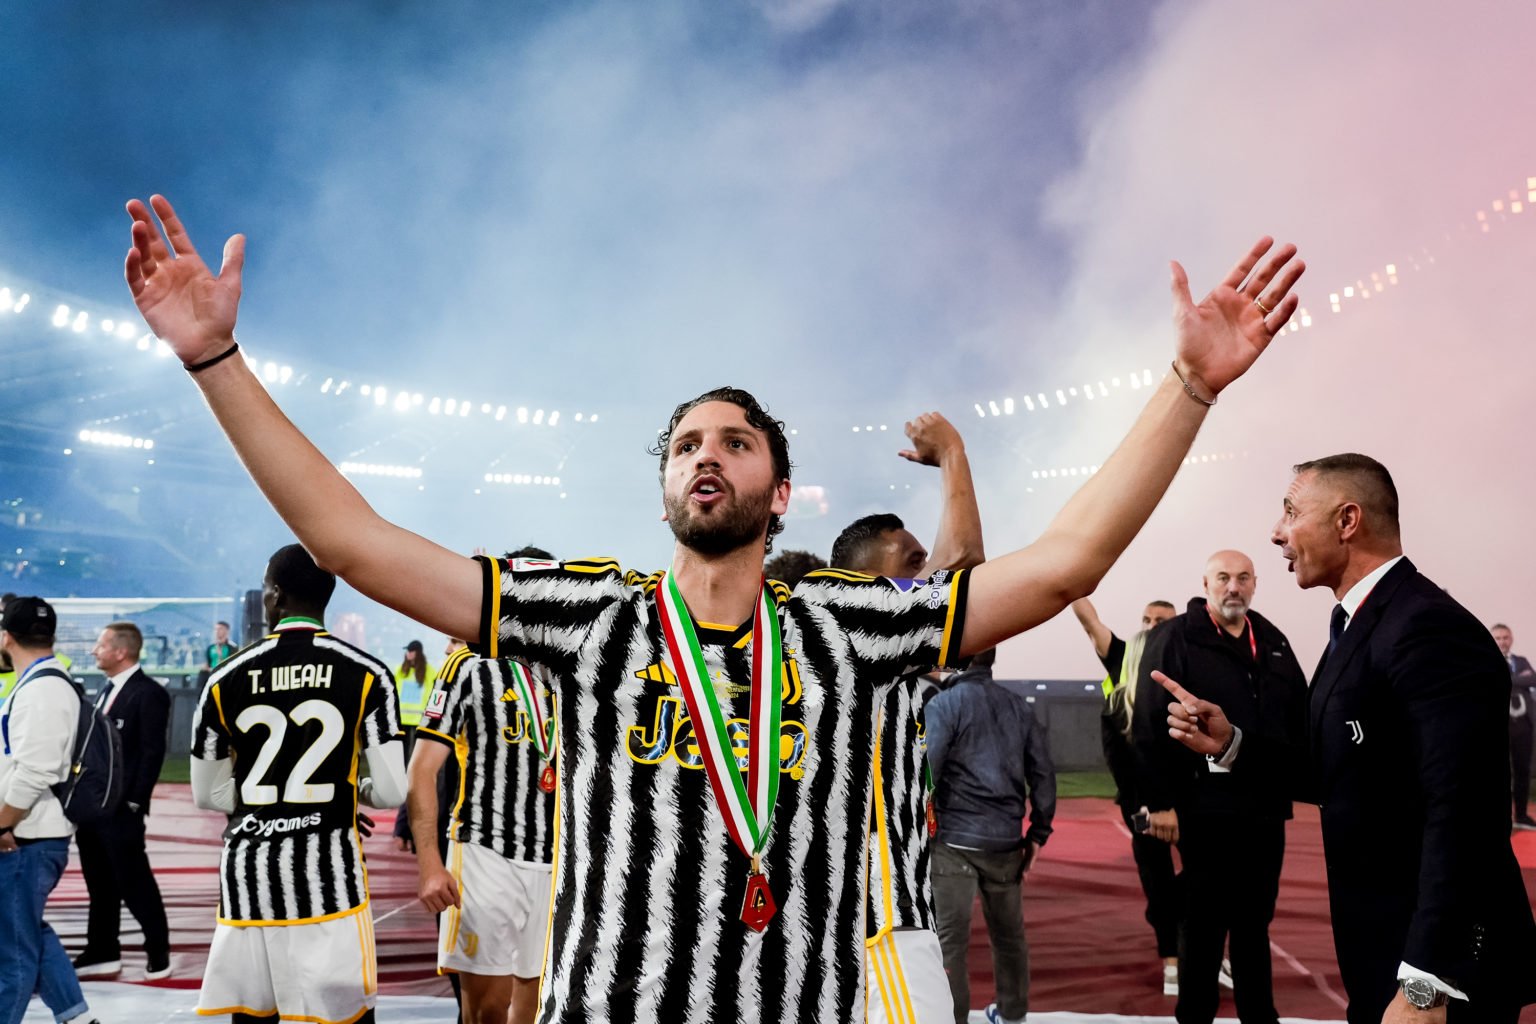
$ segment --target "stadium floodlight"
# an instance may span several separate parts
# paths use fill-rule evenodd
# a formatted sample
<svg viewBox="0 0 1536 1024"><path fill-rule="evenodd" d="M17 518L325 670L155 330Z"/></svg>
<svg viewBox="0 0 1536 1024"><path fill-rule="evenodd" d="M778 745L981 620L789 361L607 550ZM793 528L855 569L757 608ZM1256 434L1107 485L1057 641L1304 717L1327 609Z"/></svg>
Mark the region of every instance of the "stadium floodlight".
<svg viewBox="0 0 1536 1024"><path fill-rule="evenodd" d="M516 413L517 421L521 424L527 424L529 417L529 410L525 407L517 407Z"/></svg>
<svg viewBox="0 0 1536 1024"><path fill-rule="evenodd" d="M293 367L286 365L280 365L278 375L279 383L286 385L291 379L293 375Z"/></svg>
<svg viewBox="0 0 1536 1024"><path fill-rule="evenodd" d="M76 314L70 328L76 333L81 333L85 331L88 325L89 320L88 313L81 311Z"/></svg>
<svg viewBox="0 0 1536 1024"><path fill-rule="evenodd" d="M1013 415L1015 412L1015 406L1014 399L1010 397L1005 397L1003 404L1004 415Z"/></svg>
<svg viewBox="0 0 1536 1024"><path fill-rule="evenodd" d="M382 386L374 387L373 394L376 406L381 406L385 405L388 399L388 389Z"/></svg>
<svg viewBox="0 0 1536 1024"><path fill-rule="evenodd" d="M460 402L459 414L461 418L466 417L471 413L471 404L467 399Z"/></svg>
<svg viewBox="0 0 1536 1024"><path fill-rule="evenodd" d="M551 428L557 425L560 415L559 411L552 411L548 418L548 424Z"/></svg>
<svg viewBox="0 0 1536 1024"><path fill-rule="evenodd" d="M66 305L60 304L56 309L53 315L51 322L54 327L61 328L65 327L69 322L71 309Z"/></svg>
<svg viewBox="0 0 1536 1024"><path fill-rule="evenodd" d="M423 475L423 470L418 466L410 466L386 464L379 464L345 461L336 466L343 475L359 475L414 479L420 479Z"/></svg>
<svg viewBox="0 0 1536 1024"><path fill-rule="evenodd" d="M116 337L122 340L126 340L132 337L136 329L134 324L128 321L123 321L118 324L116 331Z"/></svg>
<svg viewBox="0 0 1536 1024"><path fill-rule="evenodd" d="M411 404L411 397L409 393L401 391L395 397L394 407L397 412L404 412L409 411Z"/></svg>
<svg viewBox="0 0 1536 1024"><path fill-rule="evenodd" d="M535 425L542 425L545 414L545 410L541 408L536 410L532 418L532 423Z"/></svg>
<svg viewBox="0 0 1536 1024"><path fill-rule="evenodd" d="M495 419L497 422L504 420L507 413L507 407L504 405L499 405L496 410Z"/></svg>
<svg viewBox="0 0 1536 1024"><path fill-rule="evenodd" d="M146 333L138 338L136 345L137 350L142 351L148 351L152 340L157 340L151 335Z"/></svg>
<svg viewBox="0 0 1536 1024"><path fill-rule="evenodd" d="M989 400L987 404L988 409L992 416L996 417L1001 415L1001 410L998 404L995 400Z"/></svg>

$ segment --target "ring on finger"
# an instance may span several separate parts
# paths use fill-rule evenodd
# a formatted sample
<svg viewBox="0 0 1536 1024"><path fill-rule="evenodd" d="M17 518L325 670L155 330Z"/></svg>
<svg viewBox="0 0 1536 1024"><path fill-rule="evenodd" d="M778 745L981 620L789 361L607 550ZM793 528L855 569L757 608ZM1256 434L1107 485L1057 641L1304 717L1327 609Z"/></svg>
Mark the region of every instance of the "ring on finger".
<svg viewBox="0 0 1536 1024"><path fill-rule="evenodd" d="M1256 297L1253 300L1253 304L1259 308L1266 316L1273 312L1273 309L1264 305L1260 298Z"/></svg>

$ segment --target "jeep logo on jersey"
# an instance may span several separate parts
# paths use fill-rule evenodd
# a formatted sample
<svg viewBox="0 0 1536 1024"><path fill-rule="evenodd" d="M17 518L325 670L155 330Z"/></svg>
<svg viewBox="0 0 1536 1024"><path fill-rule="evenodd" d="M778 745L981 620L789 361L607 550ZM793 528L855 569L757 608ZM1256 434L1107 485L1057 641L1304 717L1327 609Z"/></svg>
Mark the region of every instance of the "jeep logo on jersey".
<svg viewBox="0 0 1536 1024"><path fill-rule="evenodd" d="M643 764L657 764L670 756L685 768L700 769L704 767L703 756L694 737L692 721L682 700L678 697L664 696L657 699L649 725L627 727L625 751L631 759ZM779 759L781 772L796 780L803 777L808 735L804 725L797 721L785 720L780 723ZM733 754L739 766L745 768L748 762L748 720L743 718L732 718L725 723Z"/></svg>
<svg viewBox="0 0 1536 1024"><path fill-rule="evenodd" d="M546 570L559 568L560 563L554 560L521 558L512 560L511 566L512 572L520 572L534 570Z"/></svg>

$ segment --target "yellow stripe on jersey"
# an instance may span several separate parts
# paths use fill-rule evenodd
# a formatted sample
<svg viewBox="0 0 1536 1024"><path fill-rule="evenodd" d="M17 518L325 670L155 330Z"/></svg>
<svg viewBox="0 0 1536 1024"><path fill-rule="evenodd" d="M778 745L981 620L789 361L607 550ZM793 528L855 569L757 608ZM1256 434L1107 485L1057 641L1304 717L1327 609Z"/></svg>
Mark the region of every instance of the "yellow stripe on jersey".
<svg viewBox="0 0 1536 1024"><path fill-rule="evenodd" d="M865 583L872 582L880 578L872 575L838 568L824 568L807 573L804 578L826 578L842 580L846 582Z"/></svg>
<svg viewBox="0 0 1536 1024"><path fill-rule="evenodd" d="M884 911L884 919L881 927L874 937L866 940L866 946L872 947L891 932L893 927L894 913L891 872L891 862L881 775L882 739L877 737L873 768L873 812L875 816L881 871L881 898Z"/></svg>
<svg viewBox="0 0 1536 1024"><path fill-rule="evenodd" d="M297 925L311 924L340 919L363 911L369 908L370 900L366 895L362 902L357 906L325 915L303 918L264 920L216 918L217 923L238 927L281 927Z"/></svg>
<svg viewBox="0 0 1536 1024"><path fill-rule="evenodd" d="M457 839L460 820L460 812L466 798L467 788L467 761L469 750L467 736L462 733L451 741L454 747L455 756L458 766L458 792L452 813L452 827L451 836Z"/></svg>
<svg viewBox="0 0 1536 1024"><path fill-rule="evenodd" d="M225 718L224 712L222 706L221 683L215 683L210 691L213 698L219 718L220 723L226 735L231 737L232 733Z"/></svg>
<svg viewBox="0 0 1536 1024"><path fill-rule="evenodd" d="M947 666L952 663L951 659L959 654L958 648L961 638L952 634L956 612L958 588L960 581L966 570L954 571L949 582L945 624L941 640L939 660L939 664Z"/></svg>
<svg viewBox="0 0 1536 1024"><path fill-rule="evenodd" d="M552 841L552 860L549 907L547 918L544 947L541 959L538 990L536 996L536 1006L542 1006L544 1001L544 989L545 979L548 973L544 967L548 960L549 949L552 938L554 907L554 897L560 870L561 834L560 824L561 818L560 789L557 785L552 816L554 835ZM555 699L552 696L552 718L556 716Z"/></svg>
<svg viewBox="0 0 1536 1024"><path fill-rule="evenodd" d="M623 571L616 560L609 558L595 558L568 561L561 563L561 568L573 572L595 575L600 575L608 573L620 573Z"/></svg>
<svg viewBox="0 0 1536 1024"><path fill-rule="evenodd" d="M486 625L487 635L484 639L486 644L488 656L494 658L499 657L499 638L501 614L501 599L502 595L500 561L496 559L487 559L491 574L490 603L490 615Z"/></svg>

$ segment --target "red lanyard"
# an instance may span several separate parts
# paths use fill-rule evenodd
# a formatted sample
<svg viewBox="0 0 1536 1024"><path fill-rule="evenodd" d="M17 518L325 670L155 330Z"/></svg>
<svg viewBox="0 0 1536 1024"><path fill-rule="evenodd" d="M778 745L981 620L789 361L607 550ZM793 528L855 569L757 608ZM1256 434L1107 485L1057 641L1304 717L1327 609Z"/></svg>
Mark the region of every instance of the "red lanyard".
<svg viewBox="0 0 1536 1024"><path fill-rule="evenodd" d="M1249 619L1246 613L1244 619L1245 628L1249 641L1252 659L1257 662L1257 651L1256 638ZM1224 627L1211 610L1208 603L1207 608L1208 615L1218 631L1223 631Z"/></svg>

